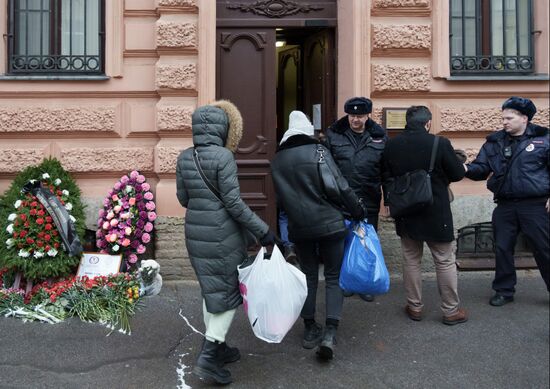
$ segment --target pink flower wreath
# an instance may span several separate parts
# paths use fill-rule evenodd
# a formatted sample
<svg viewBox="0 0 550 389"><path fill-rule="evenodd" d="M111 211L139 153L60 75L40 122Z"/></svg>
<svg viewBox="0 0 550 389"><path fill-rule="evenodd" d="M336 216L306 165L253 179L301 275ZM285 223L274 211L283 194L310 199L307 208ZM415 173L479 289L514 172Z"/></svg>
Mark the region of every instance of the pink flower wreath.
<svg viewBox="0 0 550 389"><path fill-rule="evenodd" d="M154 228L154 222L157 217L155 210L156 207L150 185L146 181L145 177L135 170L129 174L122 176L103 201L103 209L99 211L98 228L96 235L96 245L100 252L116 255L122 254L127 268L134 268L140 254L145 253L147 244L151 242Z"/></svg>

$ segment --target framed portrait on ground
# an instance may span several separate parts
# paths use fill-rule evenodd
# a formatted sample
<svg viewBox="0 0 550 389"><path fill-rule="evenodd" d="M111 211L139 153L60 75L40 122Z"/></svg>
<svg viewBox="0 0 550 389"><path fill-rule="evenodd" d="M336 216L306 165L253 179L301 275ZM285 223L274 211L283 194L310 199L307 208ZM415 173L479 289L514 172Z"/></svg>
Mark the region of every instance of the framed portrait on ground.
<svg viewBox="0 0 550 389"><path fill-rule="evenodd" d="M115 274L119 272L122 261L122 255L113 255L90 252L84 252L82 255L77 272L77 276L81 277L84 276L91 278L98 276L106 276L110 274Z"/></svg>

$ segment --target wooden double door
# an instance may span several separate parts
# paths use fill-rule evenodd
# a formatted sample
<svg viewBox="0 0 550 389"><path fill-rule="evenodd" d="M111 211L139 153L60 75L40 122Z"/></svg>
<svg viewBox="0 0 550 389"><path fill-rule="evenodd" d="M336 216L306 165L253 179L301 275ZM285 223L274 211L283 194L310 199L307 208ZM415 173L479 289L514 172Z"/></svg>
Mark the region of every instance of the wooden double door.
<svg viewBox="0 0 550 389"><path fill-rule="evenodd" d="M265 220L274 231L277 227L277 209L274 189L270 171L270 162L274 157L278 143L288 124L288 115L292 109L302 110L315 120L318 129L324 128L334 120L335 113L334 98L335 93L334 54L334 29L330 27L322 28L293 27L289 29L277 27L284 24L283 20L269 21L263 28L261 19L249 27L237 27L229 20L218 20L217 35L216 95L218 99L228 99L238 107L243 117L244 134L236 154L242 196L249 206ZM288 47L276 48L276 41L285 38L286 32Z"/></svg>

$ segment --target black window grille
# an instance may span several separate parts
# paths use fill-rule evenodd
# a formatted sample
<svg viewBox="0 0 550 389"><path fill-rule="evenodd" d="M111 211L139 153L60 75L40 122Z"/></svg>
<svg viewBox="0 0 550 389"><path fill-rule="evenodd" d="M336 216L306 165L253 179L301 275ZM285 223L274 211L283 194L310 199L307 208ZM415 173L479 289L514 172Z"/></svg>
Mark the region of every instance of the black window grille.
<svg viewBox="0 0 550 389"><path fill-rule="evenodd" d="M450 0L450 65L452 74L517 74L532 73L534 69L533 44L532 0Z"/></svg>
<svg viewBox="0 0 550 389"><path fill-rule="evenodd" d="M104 0L9 0L8 5L9 25L8 42L8 73L13 74L83 74L91 75L104 74Z"/></svg>

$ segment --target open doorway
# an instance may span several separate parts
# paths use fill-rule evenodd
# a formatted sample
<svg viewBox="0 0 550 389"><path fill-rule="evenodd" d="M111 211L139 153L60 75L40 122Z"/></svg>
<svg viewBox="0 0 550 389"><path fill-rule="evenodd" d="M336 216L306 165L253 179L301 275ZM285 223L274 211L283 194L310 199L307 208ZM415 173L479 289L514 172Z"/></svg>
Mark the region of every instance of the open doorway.
<svg viewBox="0 0 550 389"><path fill-rule="evenodd" d="M243 118L243 135L235 156L237 163L242 196L249 206L273 228L277 227L277 213L274 189L270 173L270 162L274 157L278 143L288 127L288 114L295 109L303 110L312 119L318 131L325 128L335 120L335 79L334 26L314 27L307 26L276 28L285 25L249 26L234 26L237 22L227 21L228 26L217 26L216 74L216 98L228 99L238 106ZM276 40L285 42L284 46L276 48ZM263 20L259 25L266 24Z"/></svg>
<svg viewBox="0 0 550 389"><path fill-rule="evenodd" d="M280 28L276 29L277 105L277 142L281 139L284 133L288 128L288 115L293 110L301 110L309 116L317 133L327 128L335 119L335 64L334 41L334 29L330 28L306 27L298 28Z"/></svg>

